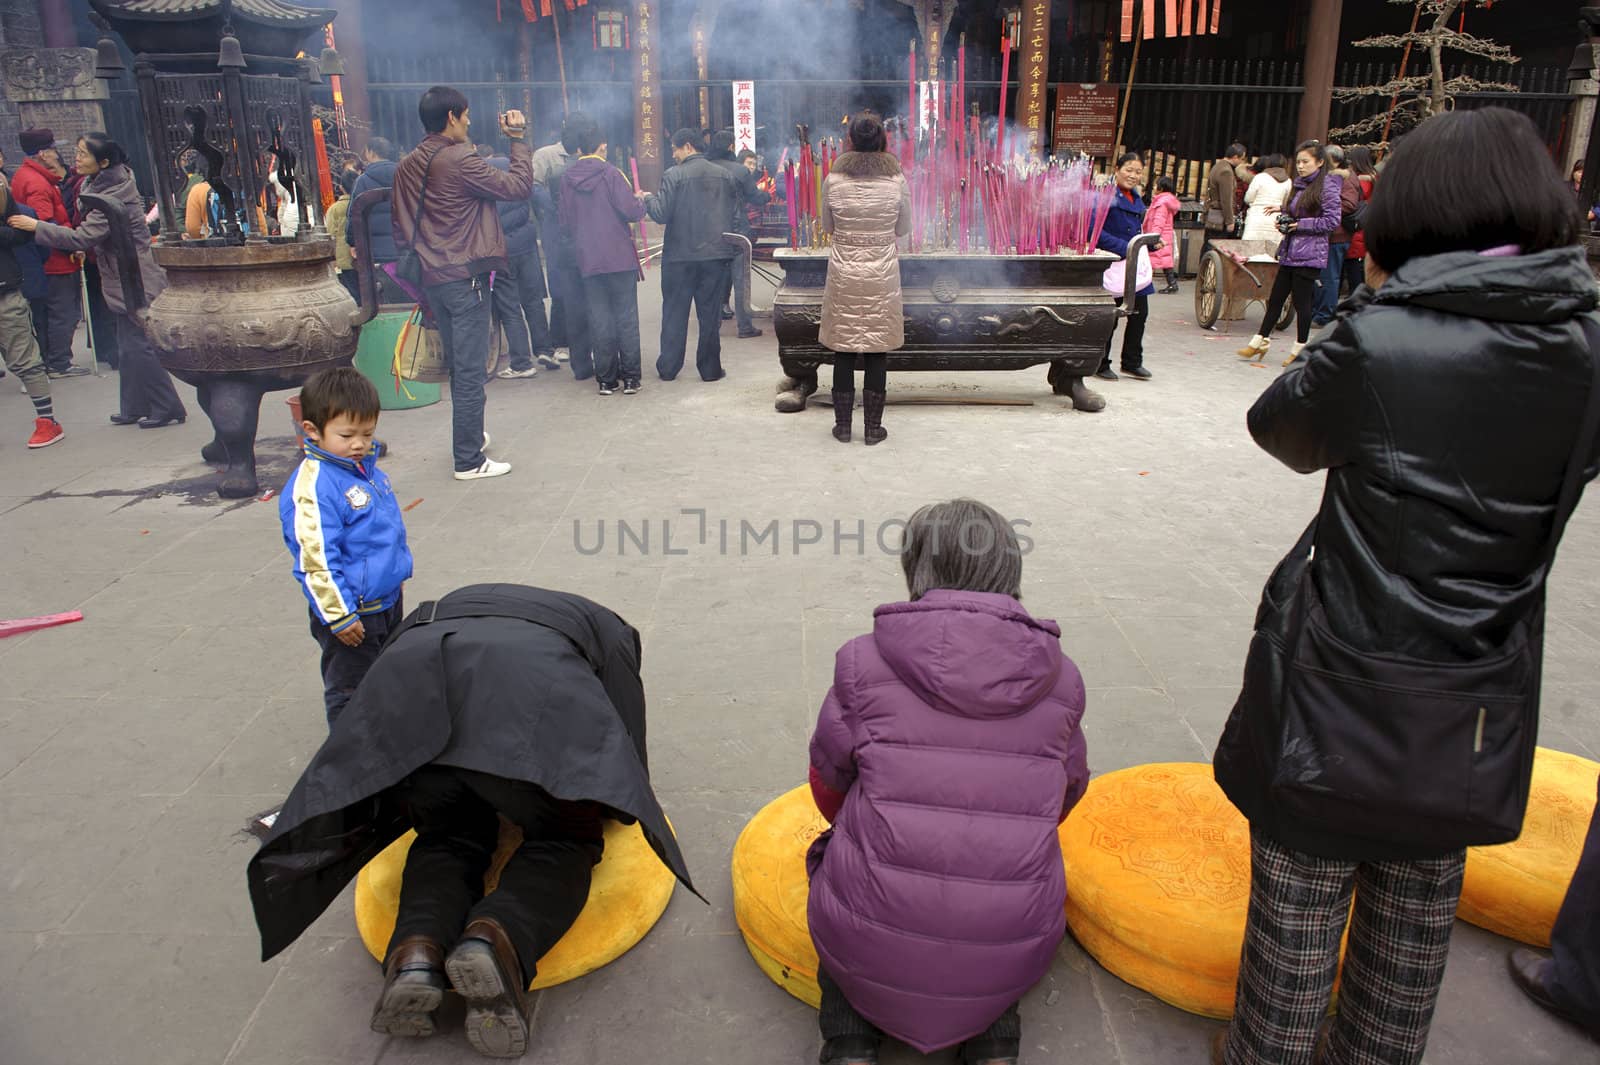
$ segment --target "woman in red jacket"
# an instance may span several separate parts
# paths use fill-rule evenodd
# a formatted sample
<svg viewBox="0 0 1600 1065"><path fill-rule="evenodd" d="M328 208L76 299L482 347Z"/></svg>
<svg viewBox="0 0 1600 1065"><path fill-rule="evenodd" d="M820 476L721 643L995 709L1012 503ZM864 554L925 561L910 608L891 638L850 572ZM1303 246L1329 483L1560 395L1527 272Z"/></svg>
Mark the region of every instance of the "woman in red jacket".
<svg viewBox="0 0 1600 1065"><path fill-rule="evenodd" d="M1344 268L1344 279L1351 293L1365 281L1366 237L1361 227L1352 226L1350 218L1345 218L1345 224L1350 233ZM1370 199L1378 176L1370 149L1363 147L1354 147L1347 151L1347 166L1354 181L1359 186L1359 200L1363 203Z"/></svg>

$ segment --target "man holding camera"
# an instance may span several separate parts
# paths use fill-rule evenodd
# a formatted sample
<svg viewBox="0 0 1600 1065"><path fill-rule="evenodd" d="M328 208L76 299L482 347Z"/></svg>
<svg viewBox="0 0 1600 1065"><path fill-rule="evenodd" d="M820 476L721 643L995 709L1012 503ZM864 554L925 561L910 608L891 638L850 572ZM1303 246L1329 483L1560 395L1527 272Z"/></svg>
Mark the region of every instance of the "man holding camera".
<svg viewBox="0 0 1600 1065"><path fill-rule="evenodd" d="M510 143L510 172L500 172L479 155L469 139L469 102L458 89L436 85L423 94L417 110L427 136L397 165L392 202L393 229L398 252L397 273L424 290L442 341L451 384L454 477L463 481L509 474L511 466L483 454L490 441L483 428L485 379L490 340L491 287L494 273L507 274L509 264L496 202L529 199L533 188L531 152L526 143L526 121L521 111L511 110L498 117L500 130Z"/></svg>

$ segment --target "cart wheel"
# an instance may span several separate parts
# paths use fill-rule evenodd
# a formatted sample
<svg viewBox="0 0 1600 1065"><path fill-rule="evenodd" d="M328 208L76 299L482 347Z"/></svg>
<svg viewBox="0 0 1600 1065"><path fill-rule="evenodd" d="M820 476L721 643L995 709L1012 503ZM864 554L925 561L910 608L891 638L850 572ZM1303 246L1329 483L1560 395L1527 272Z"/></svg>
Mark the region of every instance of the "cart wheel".
<svg viewBox="0 0 1600 1065"><path fill-rule="evenodd" d="M1295 319L1295 310L1291 300L1286 300L1275 330L1279 332L1287 330L1293 323Z"/></svg>
<svg viewBox="0 0 1600 1065"><path fill-rule="evenodd" d="M1195 285L1195 312L1197 323L1201 328L1210 329L1220 317L1222 303L1221 286L1222 267L1220 254L1213 249L1203 255Z"/></svg>

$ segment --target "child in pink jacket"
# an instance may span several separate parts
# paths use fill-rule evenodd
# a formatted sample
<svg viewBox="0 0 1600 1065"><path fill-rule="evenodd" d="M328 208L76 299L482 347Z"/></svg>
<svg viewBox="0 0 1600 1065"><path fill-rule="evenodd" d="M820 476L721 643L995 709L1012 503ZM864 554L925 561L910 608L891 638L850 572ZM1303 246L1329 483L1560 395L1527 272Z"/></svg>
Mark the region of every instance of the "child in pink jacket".
<svg viewBox="0 0 1600 1065"><path fill-rule="evenodd" d="M1160 235L1162 244L1150 253L1152 267L1163 271L1167 286L1160 290L1164 295L1179 292L1177 273L1174 262L1175 237L1174 232L1174 217L1182 205L1175 194L1175 184L1171 177L1160 177L1155 184L1156 194L1145 216L1143 232Z"/></svg>

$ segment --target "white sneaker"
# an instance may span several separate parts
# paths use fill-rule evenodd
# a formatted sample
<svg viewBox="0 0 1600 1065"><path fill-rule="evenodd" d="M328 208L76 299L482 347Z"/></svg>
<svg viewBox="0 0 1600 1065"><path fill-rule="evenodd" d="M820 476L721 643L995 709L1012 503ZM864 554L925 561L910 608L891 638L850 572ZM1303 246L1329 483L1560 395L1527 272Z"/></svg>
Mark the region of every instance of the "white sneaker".
<svg viewBox="0 0 1600 1065"><path fill-rule="evenodd" d="M525 369L517 369L508 367L499 371L497 377L501 379L524 379L536 377L539 373L538 366L531 365Z"/></svg>
<svg viewBox="0 0 1600 1065"><path fill-rule="evenodd" d="M461 481L496 477L508 474L512 469L511 464L486 458L483 464L474 470L460 471L455 471L454 478Z"/></svg>
<svg viewBox="0 0 1600 1065"><path fill-rule="evenodd" d="M554 349L554 357L558 362L565 363L570 360L570 352L568 347L558 347Z"/></svg>

